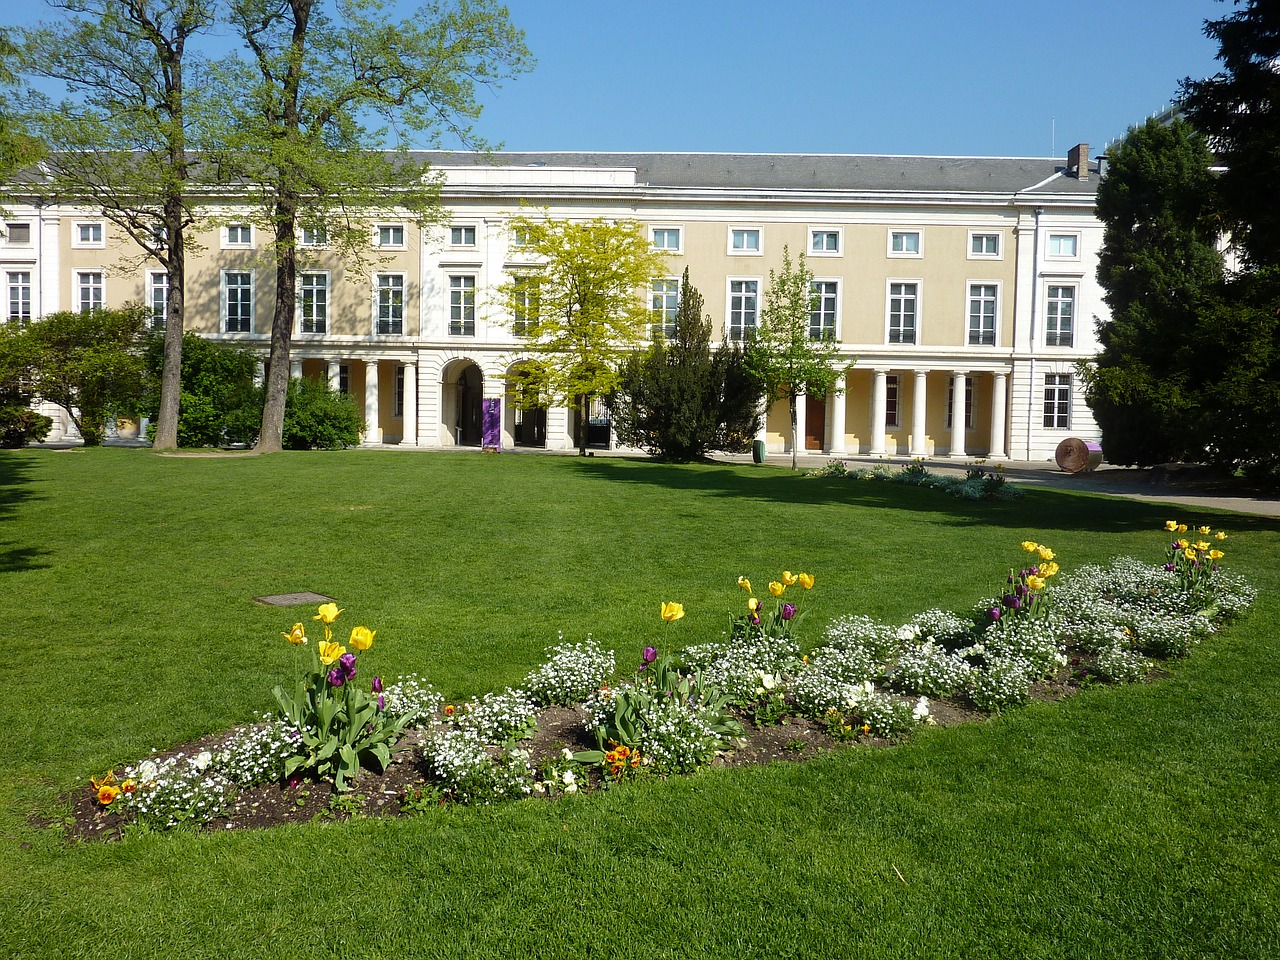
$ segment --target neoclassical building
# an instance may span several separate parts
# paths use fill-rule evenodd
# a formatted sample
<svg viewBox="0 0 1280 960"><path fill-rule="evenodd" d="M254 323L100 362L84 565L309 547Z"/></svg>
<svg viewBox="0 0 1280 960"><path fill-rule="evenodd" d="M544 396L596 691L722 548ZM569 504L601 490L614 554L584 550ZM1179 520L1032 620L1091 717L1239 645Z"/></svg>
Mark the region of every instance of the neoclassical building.
<svg viewBox="0 0 1280 960"><path fill-rule="evenodd" d="M304 232L292 356L294 375L323 379L364 401L367 443L435 447L478 445L572 447L578 426L567 408L523 411L513 402L527 350L494 296L495 287L537 267L507 227L511 215L545 208L553 218L634 218L669 257L667 274L653 279L654 335L660 336L674 315L679 276L687 266L719 335L741 340L754 327L784 248L804 254L815 278L814 336L833 335L853 363L838 394L803 398L804 449L831 454L1042 460L1067 436L1096 441L1100 433L1083 398L1075 363L1098 352L1093 321L1106 313L1094 271L1103 228L1093 213L1098 174L1081 143L1064 160L839 155L579 153L421 154L445 177L443 224L422 230L391 205L371 224L367 262L355 269L326 249L324 233ZM0 264L10 318L142 300L162 317L167 295L164 276L99 211L8 201ZM232 206L216 211L220 226L201 232L188 266L186 325L195 333L268 351L275 274L267 236ZM785 404L770 410L762 436L771 452L789 447ZM54 407L55 439L73 435L64 412ZM592 439L607 439L607 426L593 421Z"/></svg>

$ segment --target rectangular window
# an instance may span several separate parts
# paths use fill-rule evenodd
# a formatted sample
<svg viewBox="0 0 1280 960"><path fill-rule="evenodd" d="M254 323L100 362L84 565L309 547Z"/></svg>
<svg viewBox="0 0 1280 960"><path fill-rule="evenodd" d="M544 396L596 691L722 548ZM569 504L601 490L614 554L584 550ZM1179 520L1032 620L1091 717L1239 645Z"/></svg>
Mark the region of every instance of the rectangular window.
<svg viewBox="0 0 1280 960"><path fill-rule="evenodd" d="M677 333L676 323L679 303L679 281L672 279L658 279L653 281L651 305L654 317L650 327L650 337L655 340L675 338Z"/></svg>
<svg viewBox="0 0 1280 960"><path fill-rule="evenodd" d="M813 340L834 340L836 336L836 317L838 293L837 281L813 281L811 285L812 305L809 328L809 337Z"/></svg>
<svg viewBox="0 0 1280 960"><path fill-rule="evenodd" d="M919 231L891 231L889 242L889 255L897 257L919 257L921 253L921 235Z"/></svg>
<svg viewBox="0 0 1280 960"><path fill-rule="evenodd" d="M449 277L450 303L450 311L449 334L455 336L475 336L475 277L468 275L454 275Z"/></svg>
<svg viewBox="0 0 1280 960"><path fill-rule="evenodd" d="M103 224L99 222L83 222L74 224L74 246L81 247L102 247L104 238Z"/></svg>
<svg viewBox="0 0 1280 960"><path fill-rule="evenodd" d="M1048 240L1048 256L1053 258L1068 259L1074 259L1078 257L1078 245L1079 237L1075 234L1050 234Z"/></svg>
<svg viewBox="0 0 1280 960"><path fill-rule="evenodd" d="M895 374L888 374L886 378L885 426L889 428L895 428L899 426L899 377Z"/></svg>
<svg viewBox="0 0 1280 960"><path fill-rule="evenodd" d="M530 276L519 276L513 279L512 289L513 309L513 333L517 336L527 336L529 332L536 324L538 317L538 278Z"/></svg>
<svg viewBox="0 0 1280 960"><path fill-rule="evenodd" d="M839 254L841 247L841 236L840 231L833 229L815 229L810 231L810 253L818 255L826 255Z"/></svg>
<svg viewBox="0 0 1280 960"><path fill-rule="evenodd" d="M150 322L152 330L164 330L166 325L169 294L169 280L167 272L161 271L150 271L147 277L147 302L150 314Z"/></svg>
<svg viewBox="0 0 1280 960"><path fill-rule="evenodd" d="M104 308L104 280L103 273L99 271L84 271L76 273L76 310L81 313L86 313Z"/></svg>
<svg viewBox="0 0 1280 960"><path fill-rule="evenodd" d="M324 273L302 273L301 278L300 317L300 333L323 334L327 332L328 301L328 275Z"/></svg>
<svg viewBox="0 0 1280 960"><path fill-rule="evenodd" d="M395 381L393 408L393 417L401 418L404 416L405 396L405 366L396 366Z"/></svg>
<svg viewBox="0 0 1280 960"><path fill-rule="evenodd" d="M225 297L225 324L226 332L236 332L247 333L253 330L253 297L252 274L248 272L224 272L223 278Z"/></svg>
<svg viewBox="0 0 1280 960"><path fill-rule="evenodd" d="M6 284L8 308L7 317L9 321L27 321L31 319L32 291L31 271L6 271Z"/></svg>
<svg viewBox="0 0 1280 960"><path fill-rule="evenodd" d="M758 287L758 280L730 280L728 340L739 341L746 340L754 334L756 326Z"/></svg>
<svg viewBox="0 0 1280 960"><path fill-rule="evenodd" d="M27 245L31 243L31 224L22 222L8 222L5 227L7 236L7 242L11 245Z"/></svg>
<svg viewBox="0 0 1280 960"><path fill-rule="evenodd" d="M995 345L996 310L997 306L997 288L995 284L970 284L969 289L968 318L968 345Z"/></svg>
<svg viewBox="0 0 1280 960"><path fill-rule="evenodd" d="M248 247L252 245L252 227L248 224L234 224L226 227L226 245L231 246Z"/></svg>
<svg viewBox="0 0 1280 960"><path fill-rule="evenodd" d="M1071 347L1073 343L1073 321L1075 309L1075 286L1049 286L1047 292L1047 316L1045 340L1046 346L1056 346Z"/></svg>
<svg viewBox="0 0 1280 960"><path fill-rule="evenodd" d="M376 227L377 247L403 247L405 242L403 225L389 224L383 224Z"/></svg>
<svg viewBox="0 0 1280 960"><path fill-rule="evenodd" d="M681 229L677 227L654 227L652 231L652 244L655 249L678 253L681 249Z"/></svg>
<svg viewBox="0 0 1280 960"><path fill-rule="evenodd" d="M327 229L322 225L318 226L304 226L302 229L302 237L301 242L302 246L311 247L323 247L327 245Z"/></svg>
<svg viewBox="0 0 1280 960"><path fill-rule="evenodd" d="M338 372L338 392L344 395L349 395L351 391L350 380L350 365L346 364L340 364Z"/></svg>
<svg viewBox="0 0 1280 960"><path fill-rule="evenodd" d="M1070 374L1047 374L1045 378L1044 397L1044 413L1043 424L1045 428L1068 429L1070 425L1072 378Z"/></svg>
<svg viewBox="0 0 1280 960"><path fill-rule="evenodd" d="M970 238L970 258L1000 258L1000 235L996 233L971 233Z"/></svg>
<svg viewBox="0 0 1280 960"><path fill-rule="evenodd" d="M737 254L757 254L761 252L761 231L757 228L736 228L730 230L730 252Z"/></svg>
<svg viewBox="0 0 1280 960"><path fill-rule="evenodd" d="M964 426L970 430L974 425L973 379L966 376L965 391L965 417ZM947 405L945 419L945 427L950 430L953 424L954 398L954 377L949 381Z"/></svg>
<svg viewBox="0 0 1280 960"><path fill-rule="evenodd" d="M396 274L378 274L376 278L377 300L377 309L376 332L380 334L403 334L404 276Z"/></svg>
<svg viewBox="0 0 1280 960"><path fill-rule="evenodd" d="M916 343L916 336L918 301L918 283L890 283L889 299L888 343Z"/></svg>
<svg viewBox="0 0 1280 960"><path fill-rule="evenodd" d="M453 246L461 246L474 247L476 243L476 230L475 226L467 225L455 225L450 227L450 244Z"/></svg>

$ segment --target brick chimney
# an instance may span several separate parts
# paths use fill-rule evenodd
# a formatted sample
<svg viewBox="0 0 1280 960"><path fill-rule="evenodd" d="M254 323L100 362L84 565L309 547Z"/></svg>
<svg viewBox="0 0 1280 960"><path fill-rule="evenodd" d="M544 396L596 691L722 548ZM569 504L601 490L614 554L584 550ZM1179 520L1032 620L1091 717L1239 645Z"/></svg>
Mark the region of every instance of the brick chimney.
<svg viewBox="0 0 1280 960"><path fill-rule="evenodd" d="M1071 148L1067 155L1067 172L1081 181L1087 181L1089 177L1089 149L1088 144L1082 143Z"/></svg>

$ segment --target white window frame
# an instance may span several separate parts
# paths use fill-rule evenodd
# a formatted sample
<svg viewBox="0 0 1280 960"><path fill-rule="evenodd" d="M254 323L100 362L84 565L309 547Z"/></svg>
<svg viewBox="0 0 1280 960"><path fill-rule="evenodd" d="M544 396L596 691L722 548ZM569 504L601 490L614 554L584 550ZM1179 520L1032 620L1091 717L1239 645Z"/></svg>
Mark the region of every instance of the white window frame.
<svg viewBox="0 0 1280 960"><path fill-rule="evenodd" d="M150 317L150 326L152 330L164 330L167 319L167 310L169 299L169 292L168 273L163 270L148 270L146 280L146 304Z"/></svg>
<svg viewBox="0 0 1280 960"><path fill-rule="evenodd" d="M296 300L297 324L297 333L302 336L323 336L330 333L329 322L331 314L331 281L330 272L326 270L305 270L298 273L298 288ZM306 295L308 278L321 278L323 282L323 315L320 319L321 329L315 329L317 319L313 304L312 316L308 319ZM305 329L308 323L313 327L309 330Z"/></svg>
<svg viewBox="0 0 1280 960"><path fill-rule="evenodd" d="M988 230L970 230L968 236L967 259L974 260L1003 260L1004 240L1003 235L1000 231ZM990 238L995 239L995 252L978 251L974 250L975 242L980 238L985 239Z"/></svg>
<svg viewBox="0 0 1280 960"><path fill-rule="evenodd" d="M884 343L891 345L917 345L921 343L922 319L923 281L918 278L895 278L886 280ZM914 294L913 335L911 340L900 339L892 339L892 322L894 293L892 288L896 285L911 285L915 287Z"/></svg>
<svg viewBox="0 0 1280 960"><path fill-rule="evenodd" d="M1069 431L1072 425L1074 380L1070 373L1047 373L1044 378L1043 387L1043 415L1042 424L1044 429Z"/></svg>
<svg viewBox="0 0 1280 960"><path fill-rule="evenodd" d="M726 293L725 338L731 342L742 343L747 342L746 332L758 329L760 318L761 277L743 277L731 276L726 279ZM751 313L752 322L749 328L745 323L745 310L741 333L736 338L733 334L734 296L733 285L737 283L752 283L755 288L751 291L739 291L738 295L752 297L753 304Z"/></svg>
<svg viewBox="0 0 1280 960"><path fill-rule="evenodd" d="M826 299L830 295L831 301L830 317L831 323L829 330L833 341L838 342L840 338L840 328L841 288L839 279L832 277L814 277L811 282L811 294L818 298L818 311L811 311L808 326L808 335L811 340L818 340L823 338L814 336L815 328L814 321L815 313L822 315L822 319L825 320ZM829 292L813 289L819 285L831 285L834 289ZM820 328L825 332L827 328L824 322Z"/></svg>
<svg viewBox="0 0 1280 960"><path fill-rule="evenodd" d="M727 238L727 251L729 256L763 256L763 227L756 225L736 225L728 227ZM740 234L744 241L753 233L756 244L755 248L744 246L736 246L735 242Z"/></svg>
<svg viewBox="0 0 1280 960"><path fill-rule="evenodd" d="M453 248L476 249L478 242L479 232L476 224L464 222L450 223L448 228L449 232L448 245ZM454 238L455 231L460 232L461 236L458 240ZM466 232L470 230L470 240L466 239Z"/></svg>
<svg viewBox="0 0 1280 960"><path fill-rule="evenodd" d="M374 247L381 249L403 250L407 248L407 233L404 223L387 222L374 225L372 235L372 243ZM388 236L387 243L382 240L384 230ZM400 238L395 240L397 230Z"/></svg>
<svg viewBox="0 0 1280 960"><path fill-rule="evenodd" d="M1044 290L1045 313L1044 318L1044 346L1049 347L1073 348L1075 344L1075 335L1077 331L1077 319L1080 314L1080 282L1074 278L1046 279ZM1062 342L1062 332L1061 313L1054 317L1054 303L1071 302L1070 333L1066 343ZM1072 295L1069 299L1053 295L1053 290L1069 289ZM1050 324L1051 318L1056 321L1054 330L1051 335Z"/></svg>
<svg viewBox="0 0 1280 960"><path fill-rule="evenodd" d="M222 229L222 249L253 249L255 231L253 225L249 223L226 224ZM232 230L236 231L236 239L232 237ZM247 233L247 240L243 237Z"/></svg>
<svg viewBox="0 0 1280 960"><path fill-rule="evenodd" d="M467 272L447 274L447 285L449 300L448 335L452 337L460 337L475 338L477 328L477 297L478 285L476 273ZM455 280L460 282L455 286Z"/></svg>
<svg viewBox="0 0 1280 960"><path fill-rule="evenodd" d="M34 232L31 221L14 219L6 221L4 227L4 239L7 247L30 248L33 244ZM19 228L26 227L27 239L23 240L14 240L11 233L15 227Z"/></svg>
<svg viewBox="0 0 1280 960"><path fill-rule="evenodd" d="M541 278L537 272L529 271L522 271L512 275L512 334L517 337L526 337L530 327L537 323L539 306L539 293L538 288Z"/></svg>
<svg viewBox="0 0 1280 960"><path fill-rule="evenodd" d="M299 245L308 248L327 248L329 244L326 227L322 225L317 227L305 226L300 229Z"/></svg>
<svg viewBox="0 0 1280 960"><path fill-rule="evenodd" d="M653 249L677 255L684 254L684 230L682 226L665 224L655 224L650 226L650 238ZM666 235L675 233L675 246L659 245L657 241L659 231ZM669 239L669 236L664 236L664 239Z"/></svg>
<svg viewBox="0 0 1280 960"><path fill-rule="evenodd" d="M5 322L32 320L33 288L32 279L35 273L32 269L19 267L14 269L5 268Z"/></svg>
<svg viewBox="0 0 1280 960"><path fill-rule="evenodd" d="M974 378L966 375L965 382L965 420L964 427L968 430L974 429L975 425L974 394ZM954 406L954 395L955 377L951 376L948 382L948 389L947 402L944 420L944 427L949 430L953 428Z"/></svg>
<svg viewBox="0 0 1280 960"><path fill-rule="evenodd" d="M650 305L654 318L649 325L650 339L655 341L670 340L677 336L677 319L679 308L680 279L673 277L656 277L651 283ZM664 289L657 289L661 283Z"/></svg>
<svg viewBox="0 0 1280 960"><path fill-rule="evenodd" d="M890 429L898 429L901 425L901 379L899 375L890 373L886 375L885 406L885 428Z"/></svg>
<svg viewBox="0 0 1280 960"><path fill-rule="evenodd" d="M999 281L986 279L970 279L966 284L965 317L965 338L964 342L966 346L995 346L999 341L1002 298L1002 286ZM993 288L993 302L991 337L989 342L979 338L976 342L973 338L974 330L973 323L974 287Z"/></svg>
<svg viewBox="0 0 1280 960"><path fill-rule="evenodd" d="M1048 233L1045 248L1045 255L1047 260L1066 261L1078 261L1080 257L1081 236L1079 232L1067 231ZM1055 242L1059 243L1066 240L1070 240L1072 245L1072 253L1067 253L1054 250Z"/></svg>
<svg viewBox="0 0 1280 960"><path fill-rule="evenodd" d="M375 336L404 336L407 299L407 276L403 271L376 272L373 277L372 317L373 323L373 332ZM383 289L390 293L399 292L399 315L398 320L399 330L380 330L383 321L382 317ZM399 284L389 284L384 287L382 283L383 278L390 280L399 280ZM394 297L388 297L388 310L395 306ZM393 324L393 319L389 314L387 320L388 327Z"/></svg>
<svg viewBox="0 0 1280 960"><path fill-rule="evenodd" d="M101 269L90 269L74 271L74 292L75 313L86 313L96 309L102 309L106 306L105 281L105 271ZM86 292L89 299L86 304ZM97 278L96 283L90 278ZM96 303L94 295L96 290Z"/></svg>
<svg viewBox="0 0 1280 960"><path fill-rule="evenodd" d="M403 418L405 405L405 393L406 367L402 364L396 364L395 373L392 416L396 418Z"/></svg>
<svg viewBox="0 0 1280 960"><path fill-rule="evenodd" d="M826 257L838 257L843 256L844 246L843 227L835 226L811 226L808 231L807 257L811 258ZM828 249L824 246L821 250L814 247L814 240L819 237L831 237L835 238L835 249Z"/></svg>
<svg viewBox="0 0 1280 960"><path fill-rule="evenodd" d="M918 228L890 228L887 233L886 255L890 258L903 259L920 259L924 256L923 230ZM915 236L915 250L901 249L894 249L898 238L903 238Z"/></svg>
<svg viewBox="0 0 1280 960"><path fill-rule="evenodd" d="M253 332L256 318L256 279L255 272L250 269L232 269L221 271L221 327L223 332L244 334ZM228 278L232 275L240 276L244 275L248 276L248 330L232 330L230 324L230 292L232 288ZM236 284L236 290L244 289L244 285Z"/></svg>
<svg viewBox="0 0 1280 960"><path fill-rule="evenodd" d="M106 230L104 222L100 220L82 220L73 222L71 247L78 249L104 249L106 245L105 239L106 235ZM84 235L87 230L91 235L86 239ZM96 233L96 237L92 235Z"/></svg>

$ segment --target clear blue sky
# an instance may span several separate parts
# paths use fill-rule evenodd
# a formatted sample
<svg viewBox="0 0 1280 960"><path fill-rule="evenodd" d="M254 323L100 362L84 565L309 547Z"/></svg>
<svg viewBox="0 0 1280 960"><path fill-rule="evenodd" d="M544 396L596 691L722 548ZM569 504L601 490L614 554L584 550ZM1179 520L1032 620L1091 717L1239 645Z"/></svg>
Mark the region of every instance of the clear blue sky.
<svg viewBox="0 0 1280 960"><path fill-rule="evenodd" d="M1076 142L1088 142L1095 151L1168 103L1184 76L1201 77L1217 71L1215 45L1202 34L1203 21L1228 15L1233 5L1207 0L895 0L508 0L512 18L539 62L534 71L481 96L486 108L476 130L485 138L514 150L715 151L1002 156L1060 156ZM0 18L3 25L53 18L59 13L38 0L17 0ZM418 3L401 0L393 8L406 16Z"/></svg>

